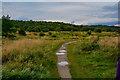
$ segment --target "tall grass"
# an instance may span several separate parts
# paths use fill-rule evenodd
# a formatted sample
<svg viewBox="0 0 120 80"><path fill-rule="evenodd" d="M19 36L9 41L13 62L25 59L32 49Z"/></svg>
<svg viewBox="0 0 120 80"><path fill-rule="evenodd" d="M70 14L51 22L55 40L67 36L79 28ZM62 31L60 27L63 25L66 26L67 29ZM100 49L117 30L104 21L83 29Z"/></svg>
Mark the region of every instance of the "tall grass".
<svg viewBox="0 0 120 80"><path fill-rule="evenodd" d="M44 32L45 36L39 36L39 33L33 32L29 32L25 33L28 35L24 36L18 35L16 33L17 39L15 40L3 39L2 53L3 53L2 57L3 67L2 71L3 75L3 79L8 80L12 79L13 80L20 80L24 79L25 80L32 79L51 78L59 78L59 77L56 65L57 61L57 57L55 54L55 53L64 42L75 40L82 40L77 42L79 43L74 43L70 45L68 45L68 56L70 64L70 67L73 78L86 78L90 77L94 78L103 77L108 77L110 76L107 75L114 75L110 77L113 77L115 76L116 64L117 51L116 48L118 48L113 46L117 44L118 43L113 42L105 42L113 39L109 39L105 41L103 38L100 38L96 43L95 39L89 40L85 38L90 36L86 35L86 32L77 32L61 31L60 32L52 31L50 32L53 34L49 35L49 32ZM116 33L96 33L92 32L91 36L97 36L99 35L100 37L105 36L112 36ZM115 44L110 46L111 43ZM94 44L92 43L94 40ZM109 73L107 72L108 70L109 72ZM114 69L112 68L115 67ZM106 70L103 69L105 68Z"/></svg>
<svg viewBox="0 0 120 80"><path fill-rule="evenodd" d="M16 40L11 42L11 41L3 45L3 61L2 59L3 65L3 70L2 74L3 76L2 78L6 80L12 80L25 79L23 80L33 79L50 78L59 78L56 65L57 61L57 57L55 55L56 50L62 45L64 41L58 40L53 41L47 40L34 40L25 39L21 40Z"/></svg>
<svg viewBox="0 0 120 80"><path fill-rule="evenodd" d="M118 56L116 56L118 53L118 48L116 47L117 45L114 45L114 47L109 45L110 44L114 42L116 43L114 44L117 44L117 39L116 41L114 40L110 40L113 41L105 44L106 43L102 43L105 42L104 39L105 38L106 40L109 41L109 38L106 38L105 37L97 40L97 39L90 41L92 40L85 39L73 44L69 45L68 46L68 57L70 64L70 71L72 75L73 78L115 78L117 66L117 60ZM103 40L102 42L101 41L102 40Z"/></svg>

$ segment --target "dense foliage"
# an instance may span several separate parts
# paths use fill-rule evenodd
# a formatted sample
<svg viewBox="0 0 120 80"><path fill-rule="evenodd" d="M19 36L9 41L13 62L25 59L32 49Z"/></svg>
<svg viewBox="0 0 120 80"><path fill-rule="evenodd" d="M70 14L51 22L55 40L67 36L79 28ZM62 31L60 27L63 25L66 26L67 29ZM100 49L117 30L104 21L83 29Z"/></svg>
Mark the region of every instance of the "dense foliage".
<svg viewBox="0 0 120 80"><path fill-rule="evenodd" d="M120 30L120 28L118 27L113 26L101 25L75 25L67 23L59 22L54 22L38 21L34 21L30 20L30 21L14 20L10 20L10 18L8 14L7 16L3 16L2 18L3 22L3 30L2 28L3 32L3 35L6 36L9 34L7 33L14 33L20 29L31 32L39 32L43 31L41 32L56 31L87 31L91 30L92 31L99 32L99 33L103 31L111 32L115 32L115 31L119 32Z"/></svg>
<svg viewBox="0 0 120 80"><path fill-rule="evenodd" d="M22 29L20 29L19 32L19 34L25 36L26 34L24 30Z"/></svg>

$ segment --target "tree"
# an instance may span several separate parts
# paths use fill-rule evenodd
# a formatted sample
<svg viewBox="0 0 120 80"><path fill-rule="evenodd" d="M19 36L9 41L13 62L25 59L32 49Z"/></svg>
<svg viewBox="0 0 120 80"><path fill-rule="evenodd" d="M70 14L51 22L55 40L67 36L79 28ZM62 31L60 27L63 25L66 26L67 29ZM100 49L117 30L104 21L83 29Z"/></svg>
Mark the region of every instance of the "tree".
<svg viewBox="0 0 120 80"><path fill-rule="evenodd" d="M6 17L7 20L10 20L11 16L10 18L8 14Z"/></svg>
<svg viewBox="0 0 120 80"><path fill-rule="evenodd" d="M5 16L3 14L2 19L5 19Z"/></svg>
<svg viewBox="0 0 120 80"><path fill-rule="evenodd" d="M8 33L11 33L10 27L11 29L12 25L13 24L11 24L9 15L6 16L6 18L3 14L2 19L2 35L8 37Z"/></svg>
<svg viewBox="0 0 120 80"><path fill-rule="evenodd" d="M9 15L5 16L3 14L2 19L10 20L10 19Z"/></svg>
<svg viewBox="0 0 120 80"><path fill-rule="evenodd" d="M109 32L113 32L114 31L110 28L109 28L105 31Z"/></svg>

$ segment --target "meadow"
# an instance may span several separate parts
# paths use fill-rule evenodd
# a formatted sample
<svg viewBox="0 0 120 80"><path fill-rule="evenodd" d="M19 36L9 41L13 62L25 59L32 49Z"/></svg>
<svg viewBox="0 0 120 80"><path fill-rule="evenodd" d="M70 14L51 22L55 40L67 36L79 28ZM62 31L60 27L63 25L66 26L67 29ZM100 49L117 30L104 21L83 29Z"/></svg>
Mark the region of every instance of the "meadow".
<svg viewBox="0 0 120 80"><path fill-rule="evenodd" d="M113 80L116 76L117 64L117 62L120 56L119 54L118 45L118 37L91 37L93 38L82 39L77 42L78 43L70 44L68 47L68 56L69 60L68 60L70 63L70 71L72 75L73 78L113 78Z"/></svg>
<svg viewBox="0 0 120 80"><path fill-rule="evenodd" d="M87 32L83 31L50 31L48 32L26 32L26 36L20 35L16 32L16 37L12 38L4 38L3 36L2 56L2 60L3 64L2 69L2 78L3 80L18 79L31 79L50 78L60 78L57 68L57 56L55 55L56 51L60 48L62 44L71 41L77 41L77 43L73 43L67 46L68 54L68 61L70 64L70 71L72 75L73 78L115 78L115 76L117 65L117 61L119 57L117 44L118 40L116 34L118 33L114 32L106 32L98 33L92 32L92 34L88 36Z"/></svg>
<svg viewBox="0 0 120 80"><path fill-rule="evenodd" d="M3 40L3 49L2 60L3 64L2 68L2 78L3 80L22 79L32 79L49 78L59 78L56 65L57 61L57 56L56 58L55 53L59 47L66 41L62 40L57 40L53 41L49 40L31 39L28 39L24 38L26 39L10 40Z"/></svg>

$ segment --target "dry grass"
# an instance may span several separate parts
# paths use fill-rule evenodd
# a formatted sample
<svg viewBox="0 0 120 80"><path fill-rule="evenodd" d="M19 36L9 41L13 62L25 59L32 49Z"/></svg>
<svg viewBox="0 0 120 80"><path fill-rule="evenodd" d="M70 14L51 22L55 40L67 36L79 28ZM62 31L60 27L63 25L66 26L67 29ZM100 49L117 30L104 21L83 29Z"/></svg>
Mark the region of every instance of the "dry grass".
<svg viewBox="0 0 120 80"><path fill-rule="evenodd" d="M101 32L104 33L117 33L115 32Z"/></svg>
<svg viewBox="0 0 120 80"><path fill-rule="evenodd" d="M100 37L100 40L98 42L99 45L104 45L114 47L118 47L118 37Z"/></svg>
<svg viewBox="0 0 120 80"><path fill-rule="evenodd" d="M5 79L9 78L9 79L13 78L17 78L16 80L19 78L20 79L26 78L27 76L27 79L31 78L31 79L36 78L34 79L39 79L41 77L46 78L50 77L51 78L58 78L59 76L57 70L57 55L56 57L55 53L64 42L64 40L51 40L35 39L30 39L22 38L24 39L14 40L5 40L4 39L2 60L3 64L3 78ZM19 63L19 67L18 65ZM29 75L29 78L28 77Z"/></svg>
<svg viewBox="0 0 120 80"><path fill-rule="evenodd" d="M97 39L99 37L95 36L91 36L87 38L91 39Z"/></svg>
<svg viewBox="0 0 120 80"><path fill-rule="evenodd" d="M47 46L48 42L50 44L51 42L51 45L54 41L54 43L59 42L62 40L57 40L53 41L47 40L33 39L24 39L20 40L13 40L15 41L10 40L6 40L3 45L2 47L3 49L2 50L2 54L12 54L12 51L15 51L13 50L23 52L27 51L27 48L33 47L35 45L39 45L46 44Z"/></svg>

